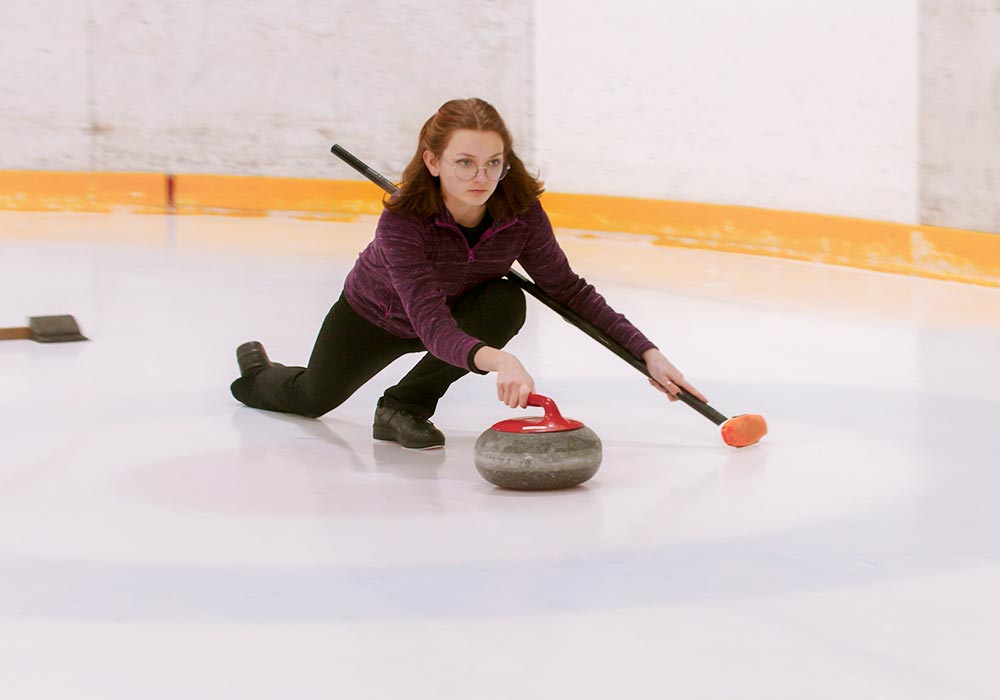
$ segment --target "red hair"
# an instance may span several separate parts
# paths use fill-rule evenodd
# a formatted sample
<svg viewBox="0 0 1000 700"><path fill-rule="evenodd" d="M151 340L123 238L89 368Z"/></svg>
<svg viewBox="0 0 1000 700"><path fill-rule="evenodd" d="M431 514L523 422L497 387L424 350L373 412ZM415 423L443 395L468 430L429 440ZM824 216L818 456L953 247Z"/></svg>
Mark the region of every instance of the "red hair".
<svg viewBox="0 0 1000 700"><path fill-rule="evenodd" d="M527 172L525 166L513 150L511 135L496 109L486 101L476 98L447 101L421 128L416 152L404 171L400 192L384 203L391 212L409 214L422 219L432 216L440 211L443 205L439 179L431 175L423 161L423 153L428 150L440 158L456 130L469 130L497 133L503 139L504 159L510 169L487 202L487 208L495 221L508 219L525 211L537 200L544 190L543 184Z"/></svg>

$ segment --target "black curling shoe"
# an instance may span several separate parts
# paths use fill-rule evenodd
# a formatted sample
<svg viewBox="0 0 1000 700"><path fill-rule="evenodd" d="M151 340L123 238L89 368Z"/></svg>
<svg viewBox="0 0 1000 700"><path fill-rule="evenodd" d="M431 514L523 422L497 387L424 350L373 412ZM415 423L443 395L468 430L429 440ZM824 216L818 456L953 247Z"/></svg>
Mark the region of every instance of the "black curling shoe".
<svg viewBox="0 0 1000 700"><path fill-rule="evenodd" d="M411 449L429 449L443 447L445 443L445 435L428 420L420 417L408 411L395 409L379 406L375 413L373 428L373 438L397 442L403 447Z"/></svg>
<svg viewBox="0 0 1000 700"><path fill-rule="evenodd" d="M237 360L242 378L255 374L260 371L271 367L272 365L262 344L257 341L250 341L239 346L236 351Z"/></svg>

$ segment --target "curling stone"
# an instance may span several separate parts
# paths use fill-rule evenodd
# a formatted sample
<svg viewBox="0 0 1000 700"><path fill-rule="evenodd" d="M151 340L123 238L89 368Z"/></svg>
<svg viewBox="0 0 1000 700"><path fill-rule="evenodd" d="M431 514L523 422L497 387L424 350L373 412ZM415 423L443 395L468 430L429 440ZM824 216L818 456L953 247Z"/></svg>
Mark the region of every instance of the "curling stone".
<svg viewBox="0 0 1000 700"><path fill-rule="evenodd" d="M480 474L489 482L502 488L517 490L553 490L573 487L590 479L598 471L602 454L601 442L595 433L578 421L564 418L551 398L531 393L527 405L544 408L545 414L541 417L505 420L495 424L478 438L474 452L475 465Z"/></svg>

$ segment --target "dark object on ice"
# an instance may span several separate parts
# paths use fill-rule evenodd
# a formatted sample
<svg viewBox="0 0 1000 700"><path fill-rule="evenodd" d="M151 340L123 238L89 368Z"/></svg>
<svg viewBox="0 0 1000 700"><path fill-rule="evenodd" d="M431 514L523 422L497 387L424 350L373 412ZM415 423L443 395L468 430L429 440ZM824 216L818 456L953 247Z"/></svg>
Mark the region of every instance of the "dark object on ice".
<svg viewBox="0 0 1000 700"><path fill-rule="evenodd" d="M69 342L89 340L82 334L74 317L70 315L47 316L29 317L29 327L0 328L0 340L28 339L43 343Z"/></svg>

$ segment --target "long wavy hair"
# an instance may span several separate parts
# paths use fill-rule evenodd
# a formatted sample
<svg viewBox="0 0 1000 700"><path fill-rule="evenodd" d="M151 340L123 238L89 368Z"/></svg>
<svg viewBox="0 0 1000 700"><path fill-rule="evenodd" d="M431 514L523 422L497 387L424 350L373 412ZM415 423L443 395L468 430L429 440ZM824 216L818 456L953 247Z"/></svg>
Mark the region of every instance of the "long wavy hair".
<svg viewBox="0 0 1000 700"><path fill-rule="evenodd" d="M443 205L439 178L431 175L423 161L423 153L428 150L440 158L456 130L467 130L495 132L502 138L505 162L509 164L509 170L487 202L487 209L495 221L507 219L522 213L536 201L544 190L544 184L528 173L523 163L513 150L512 138L503 120L493 106L478 97L448 101L426 122L421 130L415 154L404 170L400 191L384 203L391 212L408 214L423 219L438 213Z"/></svg>

